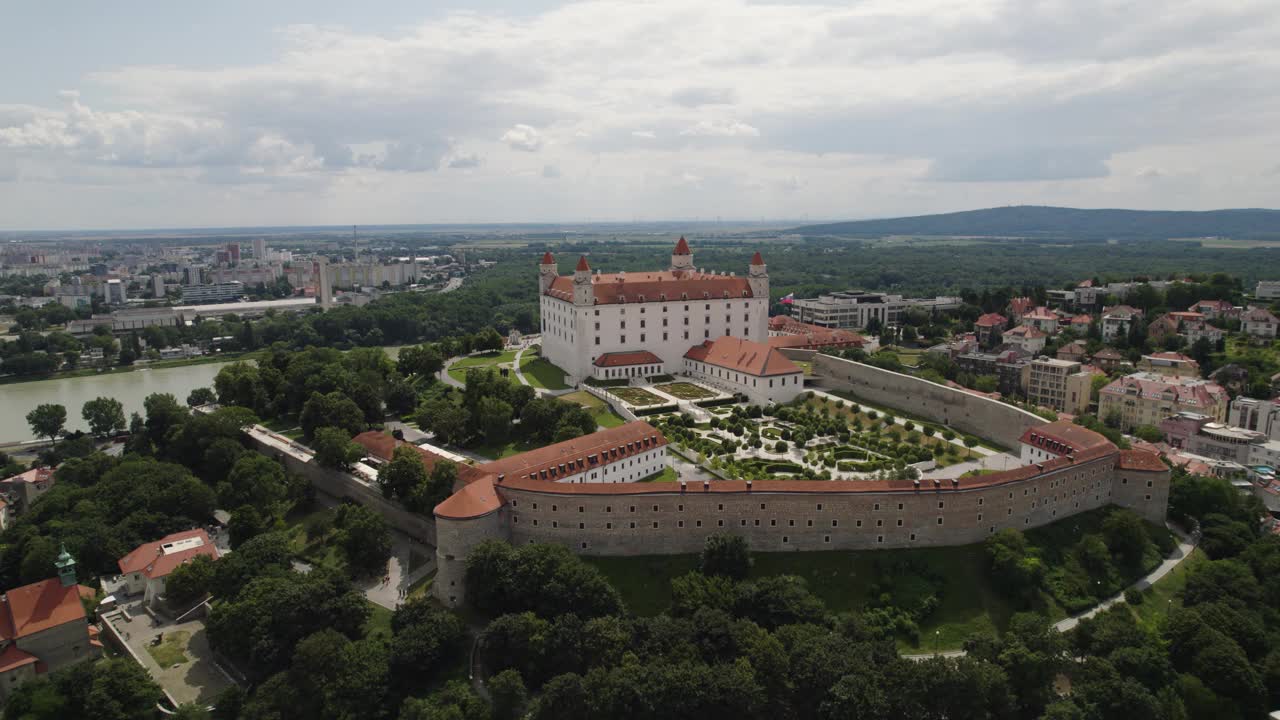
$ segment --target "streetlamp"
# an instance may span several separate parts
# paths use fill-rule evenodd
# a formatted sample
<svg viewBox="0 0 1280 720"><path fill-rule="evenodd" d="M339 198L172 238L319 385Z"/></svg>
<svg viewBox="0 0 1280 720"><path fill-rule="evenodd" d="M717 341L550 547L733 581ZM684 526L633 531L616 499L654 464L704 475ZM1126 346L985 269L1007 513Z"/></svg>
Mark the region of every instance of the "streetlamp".
<svg viewBox="0 0 1280 720"><path fill-rule="evenodd" d="M940 630L935 630L935 650L934 654L936 657L939 653Z"/></svg>

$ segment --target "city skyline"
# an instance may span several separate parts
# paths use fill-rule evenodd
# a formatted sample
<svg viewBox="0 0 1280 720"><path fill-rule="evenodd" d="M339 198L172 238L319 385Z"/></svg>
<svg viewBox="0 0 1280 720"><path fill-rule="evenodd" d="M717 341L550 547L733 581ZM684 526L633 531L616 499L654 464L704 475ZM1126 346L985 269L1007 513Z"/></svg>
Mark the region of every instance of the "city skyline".
<svg viewBox="0 0 1280 720"><path fill-rule="evenodd" d="M1182 209L1269 206L1280 193L1276 93L1265 90L1279 61L1280 13L1263 2L1099 5L868 2L852 7L814 3L506 3L495 0L458 7L396 2L358 9L338 3L225 4L216 9L156 6L132 16L81 2L76 24L59 23L65 8L21 7L13 17L16 40L0 51L0 62L21 69L0 100L0 213L5 229L40 229L657 220L693 217L831 219L901 216L1015 204Z"/></svg>

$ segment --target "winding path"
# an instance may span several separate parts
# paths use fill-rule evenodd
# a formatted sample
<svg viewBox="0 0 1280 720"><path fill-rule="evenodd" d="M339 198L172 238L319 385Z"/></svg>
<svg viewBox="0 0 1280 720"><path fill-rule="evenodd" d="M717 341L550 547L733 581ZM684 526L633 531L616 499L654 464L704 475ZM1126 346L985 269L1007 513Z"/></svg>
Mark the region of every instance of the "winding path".
<svg viewBox="0 0 1280 720"><path fill-rule="evenodd" d="M1178 548L1157 567L1125 589L1145 590L1164 577L1191 555L1196 546L1196 540L1172 525L1167 524L1168 529L1176 535L1179 541ZM1088 619L1118 604L1126 603L1123 590L1116 595L1105 600L1086 612L1058 621L1053 625L1058 632L1066 632L1075 628L1081 620ZM902 655L905 659L922 660L937 656L946 657L959 657L965 655L965 650L951 650L937 653Z"/></svg>

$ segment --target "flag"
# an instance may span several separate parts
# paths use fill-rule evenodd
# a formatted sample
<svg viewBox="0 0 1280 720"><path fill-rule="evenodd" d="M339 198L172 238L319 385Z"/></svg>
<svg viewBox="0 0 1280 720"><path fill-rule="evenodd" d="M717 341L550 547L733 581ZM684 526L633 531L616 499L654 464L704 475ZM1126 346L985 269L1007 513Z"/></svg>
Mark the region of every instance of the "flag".
<svg viewBox="0 0 1280 720"><path fill-rule="evenodd" d="M792 304L794 300L794 293L789 293L789 294L781 298L780 302L783 304Z"/></svg>

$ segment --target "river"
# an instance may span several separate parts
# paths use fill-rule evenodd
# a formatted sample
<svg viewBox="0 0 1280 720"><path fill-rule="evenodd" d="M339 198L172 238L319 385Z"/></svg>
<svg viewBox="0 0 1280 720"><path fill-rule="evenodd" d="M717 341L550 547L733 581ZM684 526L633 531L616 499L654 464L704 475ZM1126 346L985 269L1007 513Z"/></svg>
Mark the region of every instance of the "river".
<svg viewBox="0 0 1280 720"><path fill-rule="evenodd" d="M126 416L133 412L143 413L143 398L154 393L171 393L183 404L190 391L198 387L211 387L219 370L233 361L156 369L140 369L119 373L55 379L0 385L0 406L4 411L0 416L0 445L35 439L25 419L26 414L40 404L62 404L67 410L67 430L89 430L81 415L81 409L85 401L103 396L115 398L123 404ZM385 347L385 351L394 359L398 356L400 347Z"/></svg>

